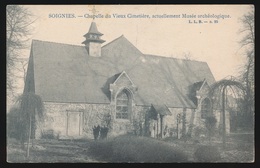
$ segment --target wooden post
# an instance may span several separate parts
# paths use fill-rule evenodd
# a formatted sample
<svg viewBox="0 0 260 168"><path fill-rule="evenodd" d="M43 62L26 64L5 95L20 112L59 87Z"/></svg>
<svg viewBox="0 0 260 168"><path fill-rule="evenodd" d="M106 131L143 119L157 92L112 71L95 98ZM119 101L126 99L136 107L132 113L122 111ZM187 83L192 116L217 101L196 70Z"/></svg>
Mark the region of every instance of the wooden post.
<svg viewBox="0 0 260 168"><path fill-rule="evenodd" d="M163 138L163 115L160 115L161 129L160 133L161 131L161 138Z"/></svg>
<svg viewBox="0 0 260 168"><path fill-rule="evenodd" d="M226 87L226 86L223 87L222 98L222 105L223 109L222 113L223 117L222 115L223 119L223 123L222 134L223 145L225 148L226 142L226 132L225 117L225 103L226 103L225 99L226 93L225 95Z"/></svg>
<svg viewBox="0 0 260 168"><path fill-rule="evenodd" d="M79 135L81 135L81 112L79 112Z"/></svg>
<svg viewBox="0 0 260 168"><path fill-rule="evenodd" d="M66 134L68 137L68 129L69 117L69 112L67 110L67 116L66 129Z"/></svg>
<svg viewBox="0 0 260 168"><path fill-rule="evenodd" d="M27 159L29 156L29 148L31 133L31 115L30 113L29 123L29 127L28 138L27 151Z"/></svg>
<svg viewBox="0 0 260 168"><path fill-rule="evenodd" d="M155 125L154 123L153 128L154 139L155 138L156 138Z"/></svg>
<svg viewBox="0 0 260 168"><path fill-rule="evenodd" d="M179 134L178 131L179 130L178 127L178 118L177 120L177 140L179 136L178 135Z"/></svg>
<svg viewBox="0 0 260 168"><path fill-rule="evenodd" d="M157 116L157 138L159 138L159 122L158 124L159 120L158 115Z"/></svg>
<svg viewBox="0 0 260 168"><path fill-rule="evenodd" d="M182 139L186 134L186 108L183 108L182 122Z"/></svg>
<svg viewBox="0 0 260 168"><path fill-rule="evenodd" d="M180 114L177 114L177 139L179 139L179 130L178 125L179 127Z"/></svg>

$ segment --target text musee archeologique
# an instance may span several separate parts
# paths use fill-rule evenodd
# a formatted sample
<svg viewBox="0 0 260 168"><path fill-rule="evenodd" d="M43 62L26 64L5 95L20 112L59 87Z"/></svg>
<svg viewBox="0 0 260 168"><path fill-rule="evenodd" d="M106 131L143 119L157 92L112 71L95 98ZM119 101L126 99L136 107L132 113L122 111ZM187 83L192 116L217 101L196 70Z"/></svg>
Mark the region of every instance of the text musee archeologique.
<svg viewBox="0 0 260 168"><path fill-rule="evenodd" d="M231 16L227 14L198 14L200 15L192 14L156 14L152 15L144 14L108 14L102 15L104 14L98 14L94 15L92 14L76 15L72 13L64 13L66 14L59 13L53 14L55 13L50 13L49 16L49 18L75 18L79 17L88 18L126 18L207 18L224 19L231 18Z"/></svg>

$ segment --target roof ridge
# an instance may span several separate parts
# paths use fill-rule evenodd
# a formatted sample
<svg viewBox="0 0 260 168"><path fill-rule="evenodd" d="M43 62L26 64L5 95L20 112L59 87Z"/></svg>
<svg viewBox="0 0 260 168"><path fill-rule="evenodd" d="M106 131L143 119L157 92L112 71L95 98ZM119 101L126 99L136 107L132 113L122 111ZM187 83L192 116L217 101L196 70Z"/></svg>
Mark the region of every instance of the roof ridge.
<svg viewBox="0 0 260 168"><path fill-rule="evenodd" d="M190 60L183 58L178 58L170 56L171 57L167 56L163 56L150 54L143 54L144 56L153 57L165 58L170 59L176 59L186 61L191 61L195 62L208 63L205 61L194 60Z"/></svg>
<svg viewBox="0 0 260 168"><path fill-rule="evenodd" d="M82 45L78 45L65 43L57 42L47 41L35 39L32 39L32 42L36 41L40 42L53 43L58 44L67 45L79 47L85 47Z"/></svg>
<svg viewBox="0 0 260 168"><path fill-rule="evenodd" d="M108 47L106 46L120 39L121 38L123 38L131 45L139 52L143 55L145 55L131 42L122 34L122 35L117 38L113 40L101 47L103 50L104 47Z"/></svg>
<svg viewBox="0 0 260 168"><path fill-rule="evenodd" d="M102 48L108 45L121 38L125 36L122 34L122 35L109 42L101 47Z"/></svg>

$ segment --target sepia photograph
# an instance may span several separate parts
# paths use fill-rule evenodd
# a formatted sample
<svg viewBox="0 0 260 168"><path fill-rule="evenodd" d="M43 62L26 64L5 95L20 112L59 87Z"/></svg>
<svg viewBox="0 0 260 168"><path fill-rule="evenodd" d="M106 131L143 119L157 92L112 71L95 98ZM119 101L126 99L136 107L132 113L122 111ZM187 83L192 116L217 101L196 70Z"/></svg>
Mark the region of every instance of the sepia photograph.
<svg viewBox="0 0 260 168"><path fill-rule="evenodd" d="M254 5L139 5L80 5L6 5L6 12L6 113L6 142L7 162L12 163L255 163L255 10Z"/></svg>

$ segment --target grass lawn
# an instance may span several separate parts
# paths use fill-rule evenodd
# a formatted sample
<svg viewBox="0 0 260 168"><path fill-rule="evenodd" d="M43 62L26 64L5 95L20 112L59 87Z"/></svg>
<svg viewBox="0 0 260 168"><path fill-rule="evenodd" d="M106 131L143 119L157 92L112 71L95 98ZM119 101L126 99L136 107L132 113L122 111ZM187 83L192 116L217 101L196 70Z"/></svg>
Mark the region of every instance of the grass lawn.
<svg viewBox="0 0 260 168"><path fill-rule="evenodd" d="M254 161L254 138L252 134L231 134L227 137L226 141L226 145L224 148L221 139L212 139L211 145L215 146L219 149L221 157L221 160L218 162L232 162L236 163L238 162L245 163L249 163ZM198 147L202 144L208 144L207 140L206 140L200 144L199 143L195 144L194 145L194 141L187 141L185 142L181 140L178 140L168 139L167 142L173 144L171 145L177 146L185 151L188 156L190 161L195 162L197 162L193 155Z"/></svg>
<svg viewBox="0 0 260 168"><path fill-rule="evenodd" d="M77 163L98 162L94 159L90 157L92 156L86 155L87 151L87 148L82 148L81 146L91 142L91 140L79 141L74 141L66 140L62 141L54 140L35 140L34 145L34 147L31 147L30 154L29 158L26 158L26 151L21 149L20 144L13 140L7 145L7 161L13 163L69 163Z"/></svg>
<svg viewBox="0 0 260 168"><path fill-rule="evenodd" d="M80 140L34 140L34 147L30 151L30 157L26 159L26 152L20 148L20 144L16 141L12 139L9 139L7 147L7 161L13 163L67 163L82 163L105 162L110 162L112 161L104 157L98 157L92 153L90 151L89 147L97 142L88 139ZM253 137L250 135L245 135L241 137L237 135L232 135L227 138L227 144L224 149L220 140L213 139L212 145L218 147L221 155L221 160L218 162L252 162L254 159L254 150ZM180 149L188 156L187 162L197 162L193 155L200 144L195 144L194 141L190 141L174 140L169 138L164 140L163 146L168 145L174 148ZM115 148L117 153L121 151L119 146L114 146L118 144L115 142L113 148ZM135 145L138 141L129 144L134 148L141 145ZM130 155L136 155L133 150L129 151ZM108 140L102 143L111 143L111 140ZM154 152L159 151L154 148L150 149ZM166 149L166 153L170 154L172 152ZM107 152L112 152L111 149ZM146 147L147 152L150 153ZM148 144L153 144L149 142ZM128 145L126 148L130 147ZM139 149L136 151L140 150L140 146ZM141 157L140 153L138 153ZM241 138L246 137L248 138Z"/></svg>

